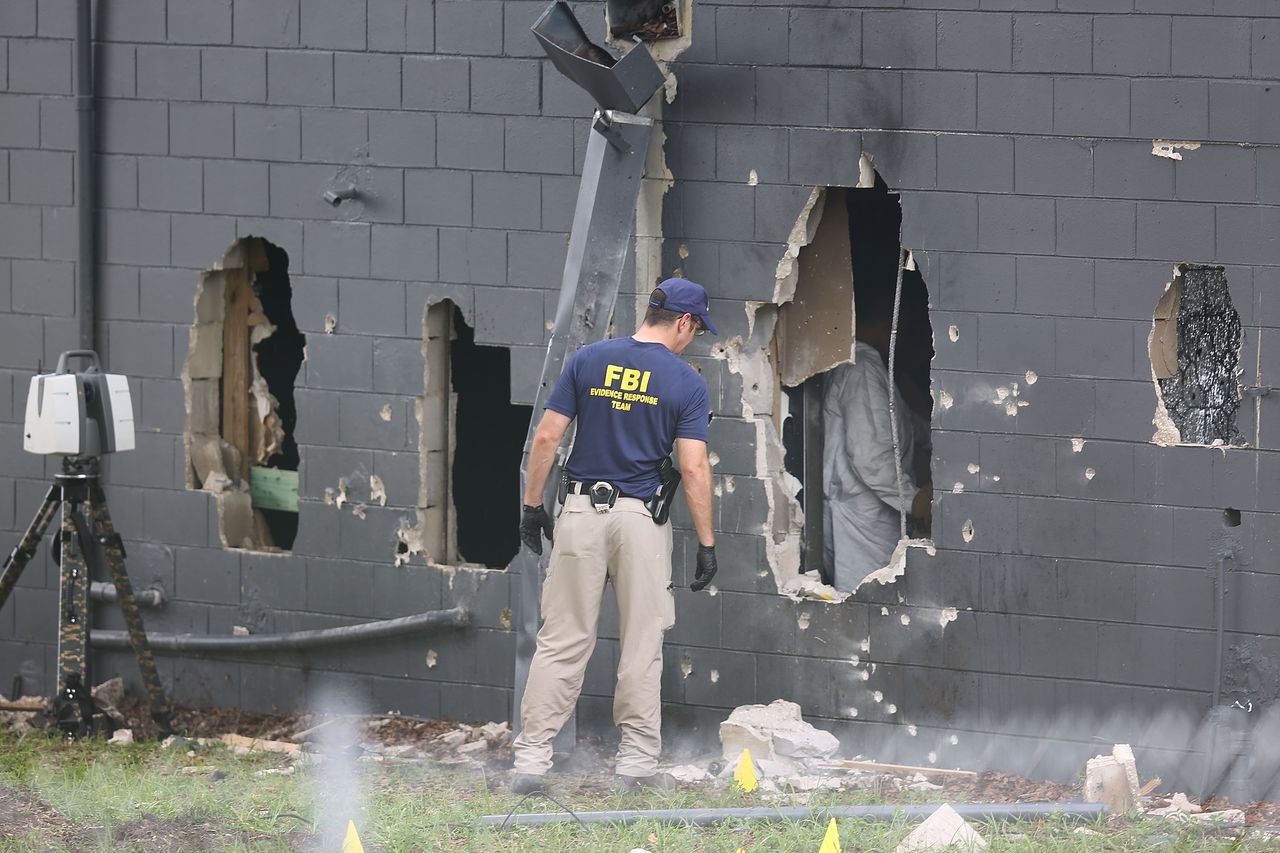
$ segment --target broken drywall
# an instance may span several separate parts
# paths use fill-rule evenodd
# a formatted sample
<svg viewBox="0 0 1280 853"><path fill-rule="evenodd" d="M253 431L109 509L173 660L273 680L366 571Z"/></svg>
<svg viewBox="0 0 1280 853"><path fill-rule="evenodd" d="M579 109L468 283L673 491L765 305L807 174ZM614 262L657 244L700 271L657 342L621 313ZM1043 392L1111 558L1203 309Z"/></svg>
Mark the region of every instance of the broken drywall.
<svg viewBox="0 0 1280 853"><path fill-rule="evenodd" d="M1241 395L1239 378L1243 333L1239 315L1232 303L1224 267L1179 263L1156 306L1148 344L1157 401L1153 424L1157 428L1152 440L1157 444L1230 445L1243 443L1236 421Z"/></svg>

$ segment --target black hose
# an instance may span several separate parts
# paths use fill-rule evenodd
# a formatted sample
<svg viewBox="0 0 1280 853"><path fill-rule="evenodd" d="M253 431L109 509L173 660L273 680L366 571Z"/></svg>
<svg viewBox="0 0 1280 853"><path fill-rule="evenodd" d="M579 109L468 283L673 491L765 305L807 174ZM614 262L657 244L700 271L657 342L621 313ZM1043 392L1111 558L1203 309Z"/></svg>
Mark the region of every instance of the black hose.
<svg viewBox="0 0 1280 853"><path fill-rule="evenodd" d="M632 810L569 813L551 813L483 816L477 819L477 826L532 826L572 822L587 824L604 823L629 826L642 820L668 824L704 826L726 821L742 820L789 821L815 820L824 822L831 818L856 818L866 820L923 819L935 812L939 805L838 806L814 809L802 807L766 807L699 809ZM1102 804L1072 803L1019 803L1015 804L959 804L951 807L962 817L980 822L1066 817L1090 820L1105 816L1106 810Z"/></svg>
<svg viewBox="0 0 1280 853"><path fill-rule="evenodd" d="M339 627L268 635L222 636L201 636L185 634L147 634L148 641L154 651L181 653L217 652L234 653L272 651L297 651L332 645L385 638L406 634L465 627L471 622L467 609L456 607L446 610L427 612L399 618ZM90 630L89 645L100 648L131 649L127 632L116 630Z"/></svg>

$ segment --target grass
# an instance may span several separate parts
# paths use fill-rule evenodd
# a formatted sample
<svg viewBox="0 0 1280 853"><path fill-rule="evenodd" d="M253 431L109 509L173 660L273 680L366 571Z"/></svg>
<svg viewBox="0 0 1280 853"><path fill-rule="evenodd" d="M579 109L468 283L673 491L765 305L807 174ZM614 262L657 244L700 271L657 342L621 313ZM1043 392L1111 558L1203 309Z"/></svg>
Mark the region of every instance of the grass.
<svg viewBox="0 0 1280 853"><path fill-rule="evenodd" d="M484 814L507 814L520 800L503 789L504 776L425 763L359 763L347 775L324 763L285 776L260 772L289 766L281 756L257 753L238 757L219 745L188 751L149 743L111 747L99 740L65 743L36 734L0 736L0 784L53 808L57 814L23 824L20 832L0 820L1 851L150 849L168 851L338 849L338 843L321 843L312 826L317 818L354 819L367 849L393 851L630 851L636 847L657 853L765 851L816 853L827 827L818 821L724 824L710 829L648 823L628 826L566 824L533 828L477 829L473 821ZM1208 834L1202 827L1166 821L1112 819L1086 825L1095 835L1075 832L1082 824L1060 820L977 826L994 851L1223 851L1280 850L1280 843L1258 834ZM771 801L736 791L701 788L664 792L616 794L563 777L552 790L556 798L575 811L756 805L858 805L877 801L874 790L783 795ZM844 851L891 851L913 826L907 822L842 821L841 840ZM361 799L336 802L326 794L354 778ZM519 806L522 811L559 811L561 807L545 799L531 799ZM919 798L938 800L938 792L927 792Z"/></svg>

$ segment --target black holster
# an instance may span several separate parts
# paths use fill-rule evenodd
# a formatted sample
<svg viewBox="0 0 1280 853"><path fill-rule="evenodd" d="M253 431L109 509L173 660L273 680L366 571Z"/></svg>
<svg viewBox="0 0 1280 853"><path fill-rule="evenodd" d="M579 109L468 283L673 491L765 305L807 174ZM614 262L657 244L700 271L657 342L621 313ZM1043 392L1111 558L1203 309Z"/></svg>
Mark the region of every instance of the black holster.
<svg viewBox="0 0 1280 853"><path fill-rule="evenodd" d="M668 521L672 504L681 480L681 474L672 463L670 457L661 459L657 467L660 483L657 492L646 502L646 506L650 512L655 524L662 525Z"/></svg>

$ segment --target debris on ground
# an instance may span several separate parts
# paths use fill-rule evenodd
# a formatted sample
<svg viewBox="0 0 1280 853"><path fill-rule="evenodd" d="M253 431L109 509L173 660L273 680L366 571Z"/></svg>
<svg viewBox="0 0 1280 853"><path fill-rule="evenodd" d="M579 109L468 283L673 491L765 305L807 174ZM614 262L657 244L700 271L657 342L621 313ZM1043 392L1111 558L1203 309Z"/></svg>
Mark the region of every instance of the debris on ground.
<svg viewBox="0 0 1280 853"><path fill-rule="evenodd" d="M1085 801L1091 803L1103 803L1112 814L1125 814L1137 807L1141 795L1135 757L1129 744L1116 744L1110 755L1099 755L1087 760L1084 793Z"/></svg>
<svg viewBox="0 0 1280 853"><path fill-rule="evenodd" d="M782 589L782 594L796 601L803 601L808 600L838 603L849 597L849 593L842 592L830 585L823 583L816 573L802 573L792 578L785 583Z"/></svg>
<svg viewBox="0 0 1280 853"><path fill-rule="evenodd" d="M776 762L781 770L789 769L793 772L804 769L806 762L831 758L839 748L839 741L835 736L803 721L800 706L794 702L778 699L768 705L746 705L735 708L719 728L723 756L726 761L736 761L744 749L750 749L758 762ZM773 775L762 765L767 775Z"/></svg>
<svg viewBox="0 0 1280 853"><path fill-rule="evenodd" d="M247 737L236 734L222 734L219 739L230 748L236 755L244 755L254 751L261 751L285 754L296 753L302 749L301 745L296 743Z"/></svg>
<svg viewBox="0 0 1280 853"><path fill-rule="evenodd" d="M908 853L912 851L925 851L942 850L953 847L963 850L987 848L986 840L975 830L949 805L943 804L933 814L906 836L895 849L895 853Z"/></svg>
<svg viewBox="0 0 1280 853"><path fill-rule="evenodd" d="M1202 811L1201 807L1190 801L1185 793L1177 792L1171 796L1167 805L1146 810L1146 814L1153 817L1167 817L1198 814Z"/></svg>
<svg viewBox="0 0 1280 853"><path fill-rule="evenodd" d="M133 743L134 739L132 730L128 728L122 728L114 731L107 743L117 745L128 745Z"/></svg>

